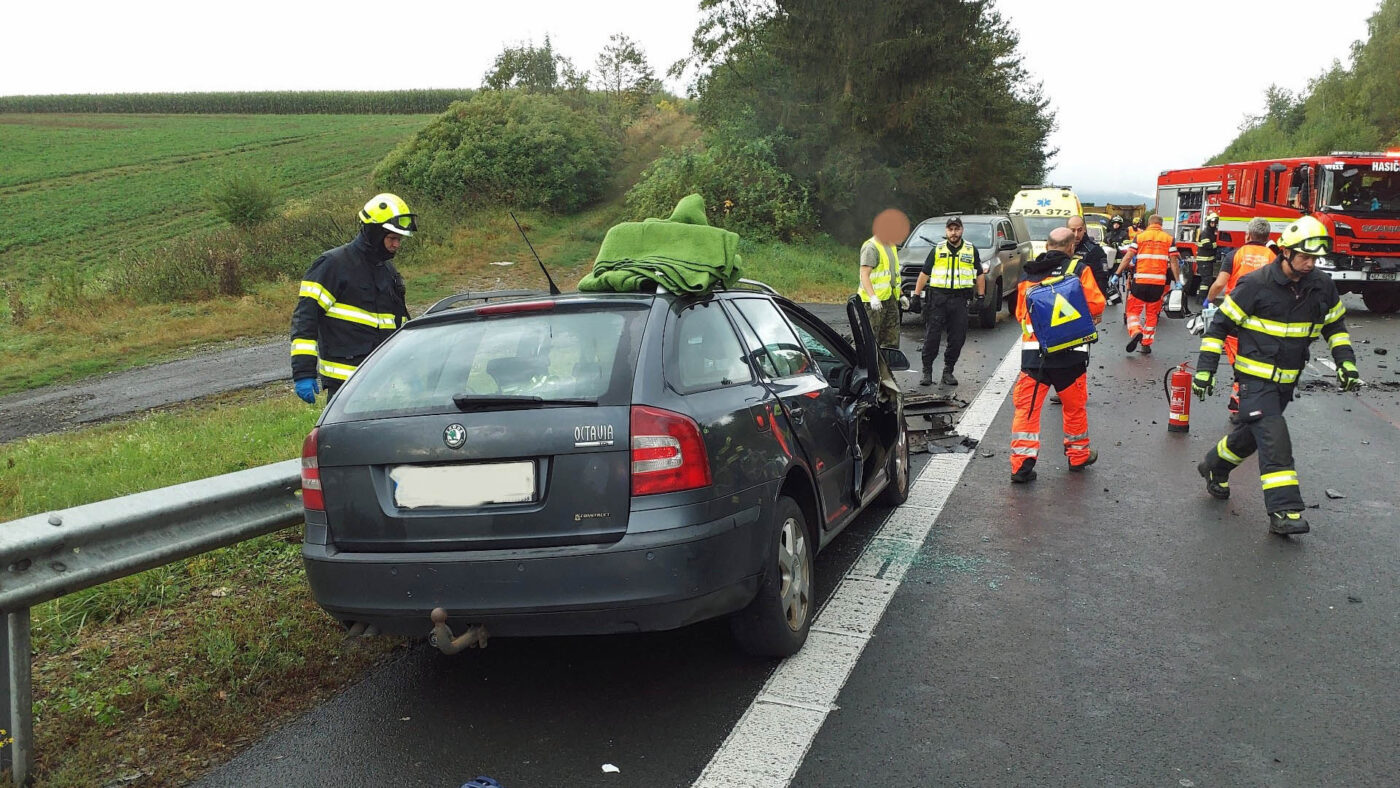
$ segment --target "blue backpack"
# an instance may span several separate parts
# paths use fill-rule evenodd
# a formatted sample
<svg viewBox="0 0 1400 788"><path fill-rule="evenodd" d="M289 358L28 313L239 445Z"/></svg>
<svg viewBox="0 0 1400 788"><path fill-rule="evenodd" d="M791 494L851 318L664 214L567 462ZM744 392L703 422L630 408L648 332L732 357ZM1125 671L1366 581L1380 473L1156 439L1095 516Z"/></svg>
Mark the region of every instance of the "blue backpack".
<svg viewBox="0 0 1400 788"><path fill-rule="evenodd" d="M1031 285L1026 292L1026 302L1031 325L1043 355L1058 353L1097 341L1098 335L1081 281L1075 273L1078 263L1077 259L1067 265L1063 274L1047 278Z"/></svg>

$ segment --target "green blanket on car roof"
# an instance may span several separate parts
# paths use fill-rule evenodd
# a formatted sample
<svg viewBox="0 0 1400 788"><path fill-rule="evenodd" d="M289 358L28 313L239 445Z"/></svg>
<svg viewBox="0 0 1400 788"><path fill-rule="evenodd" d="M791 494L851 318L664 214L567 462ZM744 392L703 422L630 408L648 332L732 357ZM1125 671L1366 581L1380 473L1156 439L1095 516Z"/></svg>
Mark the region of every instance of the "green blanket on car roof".
<svg viewBox="0 0 1400 788"><path fill-rule="evenodd" d="M612 226L602 242L592 271L577 284L579 292L633 292L650 288L650 283L658 283L673 293L697 293L706 291L721 283L730 288L740 279L739 235L707 224L704 199L698 194L692 194L680 200L669 219L649 218L642 222L627 222Z"/></svg>

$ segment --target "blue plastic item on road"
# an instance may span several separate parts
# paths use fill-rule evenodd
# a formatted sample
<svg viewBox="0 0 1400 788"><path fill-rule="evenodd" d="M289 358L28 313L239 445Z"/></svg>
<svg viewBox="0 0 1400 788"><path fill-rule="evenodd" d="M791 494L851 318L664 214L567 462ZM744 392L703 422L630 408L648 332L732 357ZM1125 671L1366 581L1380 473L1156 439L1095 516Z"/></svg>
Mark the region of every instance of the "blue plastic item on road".
<svg viewBox="0 0 1400 788"><path fill-rule="evenodd" d="M463 784L460 788L504 788L499 782L492 778L485 776L478 776Z"/></svg>

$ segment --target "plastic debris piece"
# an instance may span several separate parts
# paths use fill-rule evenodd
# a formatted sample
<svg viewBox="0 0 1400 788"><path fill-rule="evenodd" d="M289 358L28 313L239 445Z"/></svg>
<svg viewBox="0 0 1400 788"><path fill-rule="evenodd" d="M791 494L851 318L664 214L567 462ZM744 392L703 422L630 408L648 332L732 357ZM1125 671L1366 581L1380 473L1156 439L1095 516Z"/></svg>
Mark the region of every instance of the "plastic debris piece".
<svg viewBox="0 0 1400 788"><path fill-rule="evenodd" d="M1338 491L1332 488L1328 488L1324 491L1328 498L1333 499L1339 499L1347 497Z"/></svg>
<svg viewBox="0 0 1400 788"><path fill-rule="evenodd" d="M602 771L605 773L620 773L621 769L610 763L606 763L602 765Z"/></svg>

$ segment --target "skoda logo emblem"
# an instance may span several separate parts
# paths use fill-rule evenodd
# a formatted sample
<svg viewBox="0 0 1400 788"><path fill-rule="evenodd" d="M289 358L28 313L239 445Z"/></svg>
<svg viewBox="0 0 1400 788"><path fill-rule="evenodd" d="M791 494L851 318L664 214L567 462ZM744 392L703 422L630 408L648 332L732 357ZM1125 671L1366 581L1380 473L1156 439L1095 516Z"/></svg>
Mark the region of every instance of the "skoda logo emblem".
<svg viewBox="0 0 1400 788"><path fill-rule="evenodd" d="M460 448L465 444L467 437L466 430L464 426L458 423L453 423L445 428L443 435L444 442L449 448L456 449Z"/></svg>

